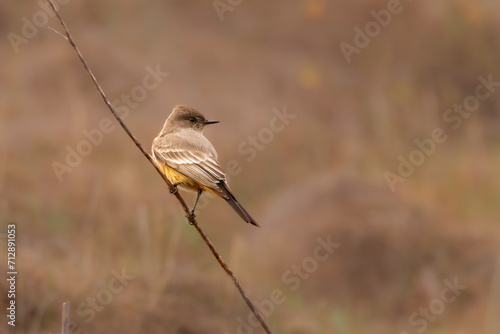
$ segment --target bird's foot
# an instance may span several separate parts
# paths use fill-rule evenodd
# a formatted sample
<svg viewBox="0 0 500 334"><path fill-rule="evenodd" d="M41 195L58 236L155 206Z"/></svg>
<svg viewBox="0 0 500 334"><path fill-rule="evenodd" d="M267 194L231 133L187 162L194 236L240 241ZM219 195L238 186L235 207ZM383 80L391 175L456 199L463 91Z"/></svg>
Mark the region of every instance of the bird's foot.
<svg viewBox="0 0 500 334"><path fill-rule="evenodd" d="M194 225L194 220L196 216L194 213L194 209L190 214L186 216L188 220L190 225Z"/></svg>
<svg viewBox="0 0 500 334"><path fill-rule="evenodd" d="M178 185L179 185L183 182L179 182L172 184L173 188L173 191L172 189L170 190L171 194L175 194L178 193Z"/></svg>

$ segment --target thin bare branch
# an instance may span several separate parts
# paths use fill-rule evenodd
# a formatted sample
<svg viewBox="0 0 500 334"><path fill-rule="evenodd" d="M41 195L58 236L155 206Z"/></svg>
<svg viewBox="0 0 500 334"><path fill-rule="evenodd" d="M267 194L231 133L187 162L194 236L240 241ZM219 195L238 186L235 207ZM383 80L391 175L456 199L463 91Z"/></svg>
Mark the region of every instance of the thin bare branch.
<svg viewBox="0 0 500 334"><path fill-rule="evenodd" d="M59 12L54 5L51 0L46 0L58 18L68 41L75 51L84 67L108 108L124 130L137 147L149 161L160 175L171 191L179 201L184 210L189 221L195 228L211 251L215 258L226 273L232 280L247 305L263 327L267 334L271 334L271 331L252 302L248 297L238 280L219 254L208 237L198 224L194 216L191 215L189 209L181 195L176 191L171 183L152 157L143 147L137 139L128 128L122 120L111 103L108 99L73 39L66 25Z"/></svg>

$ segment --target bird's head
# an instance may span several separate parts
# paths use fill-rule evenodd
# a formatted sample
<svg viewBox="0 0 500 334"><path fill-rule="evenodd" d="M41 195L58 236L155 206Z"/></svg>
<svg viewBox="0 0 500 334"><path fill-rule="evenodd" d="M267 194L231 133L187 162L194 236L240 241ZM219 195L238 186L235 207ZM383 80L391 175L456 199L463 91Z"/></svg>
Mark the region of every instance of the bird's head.
<svg viewBox="0 0 500 334"><path fill-rule="evenodd" d="M206 120L204 116L199 112L195 109L191 107L183 105L179 105L174 107L173 111L167 119L165 123L164 129L170 130L180 128L190 128L195 130L201 132L206 125L218 123L220 121L210 120Z"/></svg>

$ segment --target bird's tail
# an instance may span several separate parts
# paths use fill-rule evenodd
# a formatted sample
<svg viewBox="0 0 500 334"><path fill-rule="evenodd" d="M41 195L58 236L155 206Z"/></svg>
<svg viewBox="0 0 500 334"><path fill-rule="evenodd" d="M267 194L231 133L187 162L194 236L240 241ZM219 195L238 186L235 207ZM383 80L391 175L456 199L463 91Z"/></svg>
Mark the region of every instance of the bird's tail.
<svg viewBox="0 0 500 334"><path fill-rule="evenodd" d="M238 214L243 220L255 226L260 227L250 215L241 205L236 199L225 183L226 182L220 182L219 185L221 189L226 196L224 196L224 198L227 202Z"/></svg>

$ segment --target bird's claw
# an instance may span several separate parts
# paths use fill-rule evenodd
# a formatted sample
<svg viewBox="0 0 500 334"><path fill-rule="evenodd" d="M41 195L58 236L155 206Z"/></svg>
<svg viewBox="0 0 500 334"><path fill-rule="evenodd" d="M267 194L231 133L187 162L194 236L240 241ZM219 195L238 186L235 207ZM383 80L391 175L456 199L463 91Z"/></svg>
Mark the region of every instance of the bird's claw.
<svg viewBox="0 0 500 334"><path fill-rule="evenodd" d="M190 225L194 225L194 220L196 216L194 213L194 211L190 211L192 212L190 214L186 216L188 220Z"/></svg>
<svg viewBox="0 0 500 334"><path fill-rule="evenodd" d="M179 193L178 192L178 185L182 183L181 182L177 182L177 183L172 184L173 188L173 191L171 188L170 193L173 194Z"/></svg>

